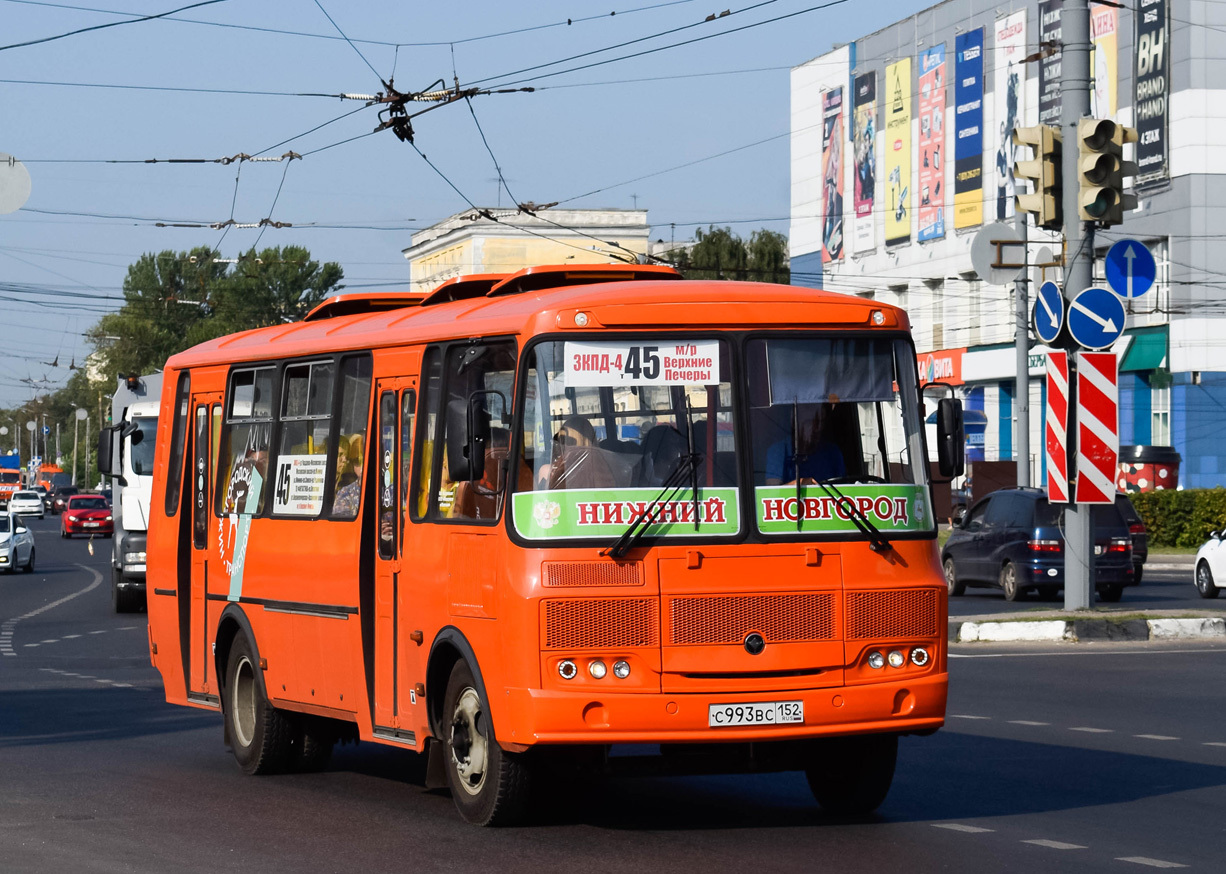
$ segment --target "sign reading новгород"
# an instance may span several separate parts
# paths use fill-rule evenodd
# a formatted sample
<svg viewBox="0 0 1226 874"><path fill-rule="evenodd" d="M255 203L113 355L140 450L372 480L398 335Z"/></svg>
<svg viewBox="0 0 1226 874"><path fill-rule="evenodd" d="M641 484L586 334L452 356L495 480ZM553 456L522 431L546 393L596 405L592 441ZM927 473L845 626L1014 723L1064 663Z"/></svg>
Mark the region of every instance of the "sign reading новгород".
<svg viewBox="0 0 1226 874"><path fill-rule="evenodd" d="M827 492L819 486L802 486L798 501L796 485L755 487L755 499L758 527L763 533L796 534L800 523L799 533L843 533L860 535L851 514L836 496ZM934 525L925 487L913 485L868 484L864 485L838 485L838 492L853 503L881 533L930 530Z"/></svg>

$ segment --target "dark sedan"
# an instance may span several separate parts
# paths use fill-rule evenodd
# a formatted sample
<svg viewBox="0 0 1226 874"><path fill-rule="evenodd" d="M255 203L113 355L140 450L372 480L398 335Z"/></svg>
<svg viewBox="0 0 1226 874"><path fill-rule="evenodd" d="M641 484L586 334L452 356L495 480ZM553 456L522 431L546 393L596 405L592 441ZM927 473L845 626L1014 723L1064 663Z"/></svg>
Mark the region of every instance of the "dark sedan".
<svg viewBox="0 0 1226 874"><path fill-rule="evenodd" d="M950 596L962 595L967 586L999 586L1008 601L1018 600L1034 589L1043 597L1054 600L1064 583L1064 542L1060 507L1049 505L1045 492L1039 489L1019 488L995 491L974 505L960 525L954 528L941 553ZM1094 506L1095 586L1101 601L1118 602L1125 587L1137 585L1129 528L1115 505Z"/></svg>
<svg viewBox="0 0 1226 874"><path fill-rule="evenodd" d="M62 486L56 488L52 497L51 510L53 514L58 514L63 512L70 497L79 494L79 488L72 486Z"/></svg>

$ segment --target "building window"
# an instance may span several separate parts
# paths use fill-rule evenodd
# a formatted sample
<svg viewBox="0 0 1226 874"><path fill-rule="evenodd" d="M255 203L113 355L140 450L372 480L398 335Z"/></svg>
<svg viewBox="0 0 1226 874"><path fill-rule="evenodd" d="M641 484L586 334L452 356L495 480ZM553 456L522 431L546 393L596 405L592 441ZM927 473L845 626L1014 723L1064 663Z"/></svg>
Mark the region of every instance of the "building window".
<svg viewBox="0 0 1226 874"><path fill-rule="evenodd" d="M1165 446L1171 445L1170 426L1171 389L1169 387L1151 389L1151 439L1152 445Z"/></svg>

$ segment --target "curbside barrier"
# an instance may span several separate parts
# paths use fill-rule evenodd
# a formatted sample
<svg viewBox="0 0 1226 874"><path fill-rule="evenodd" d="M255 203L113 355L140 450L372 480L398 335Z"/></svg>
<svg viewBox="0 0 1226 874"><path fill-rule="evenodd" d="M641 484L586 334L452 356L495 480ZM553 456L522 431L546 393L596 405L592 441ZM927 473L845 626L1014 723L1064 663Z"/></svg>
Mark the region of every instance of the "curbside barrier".
<svg viewBox="0 0 1226 874"><path fill-rule="evenodd" d="M1060 620L1014 621L964 621L950 626L950 640L959 643L987 642L1103 642L1225 638L1226 634L1226 618L1214 617L1190 618L1137 619L1119 621L1107 618Z"/></svg>

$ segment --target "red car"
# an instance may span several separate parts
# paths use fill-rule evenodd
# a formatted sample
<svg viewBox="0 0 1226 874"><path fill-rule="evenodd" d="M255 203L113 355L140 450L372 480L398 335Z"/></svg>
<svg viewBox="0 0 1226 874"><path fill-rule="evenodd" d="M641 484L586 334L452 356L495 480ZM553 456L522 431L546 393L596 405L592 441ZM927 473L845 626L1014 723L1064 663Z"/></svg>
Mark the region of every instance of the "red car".
<svg viewBox="0 0 1226 874"><path fill-rule="evenodd" d="M113 521L112 508L102 495L72 495L68 499L61 516L61 537L69 538L76 534L100 535L110 537L113 533Z"/></svg>

